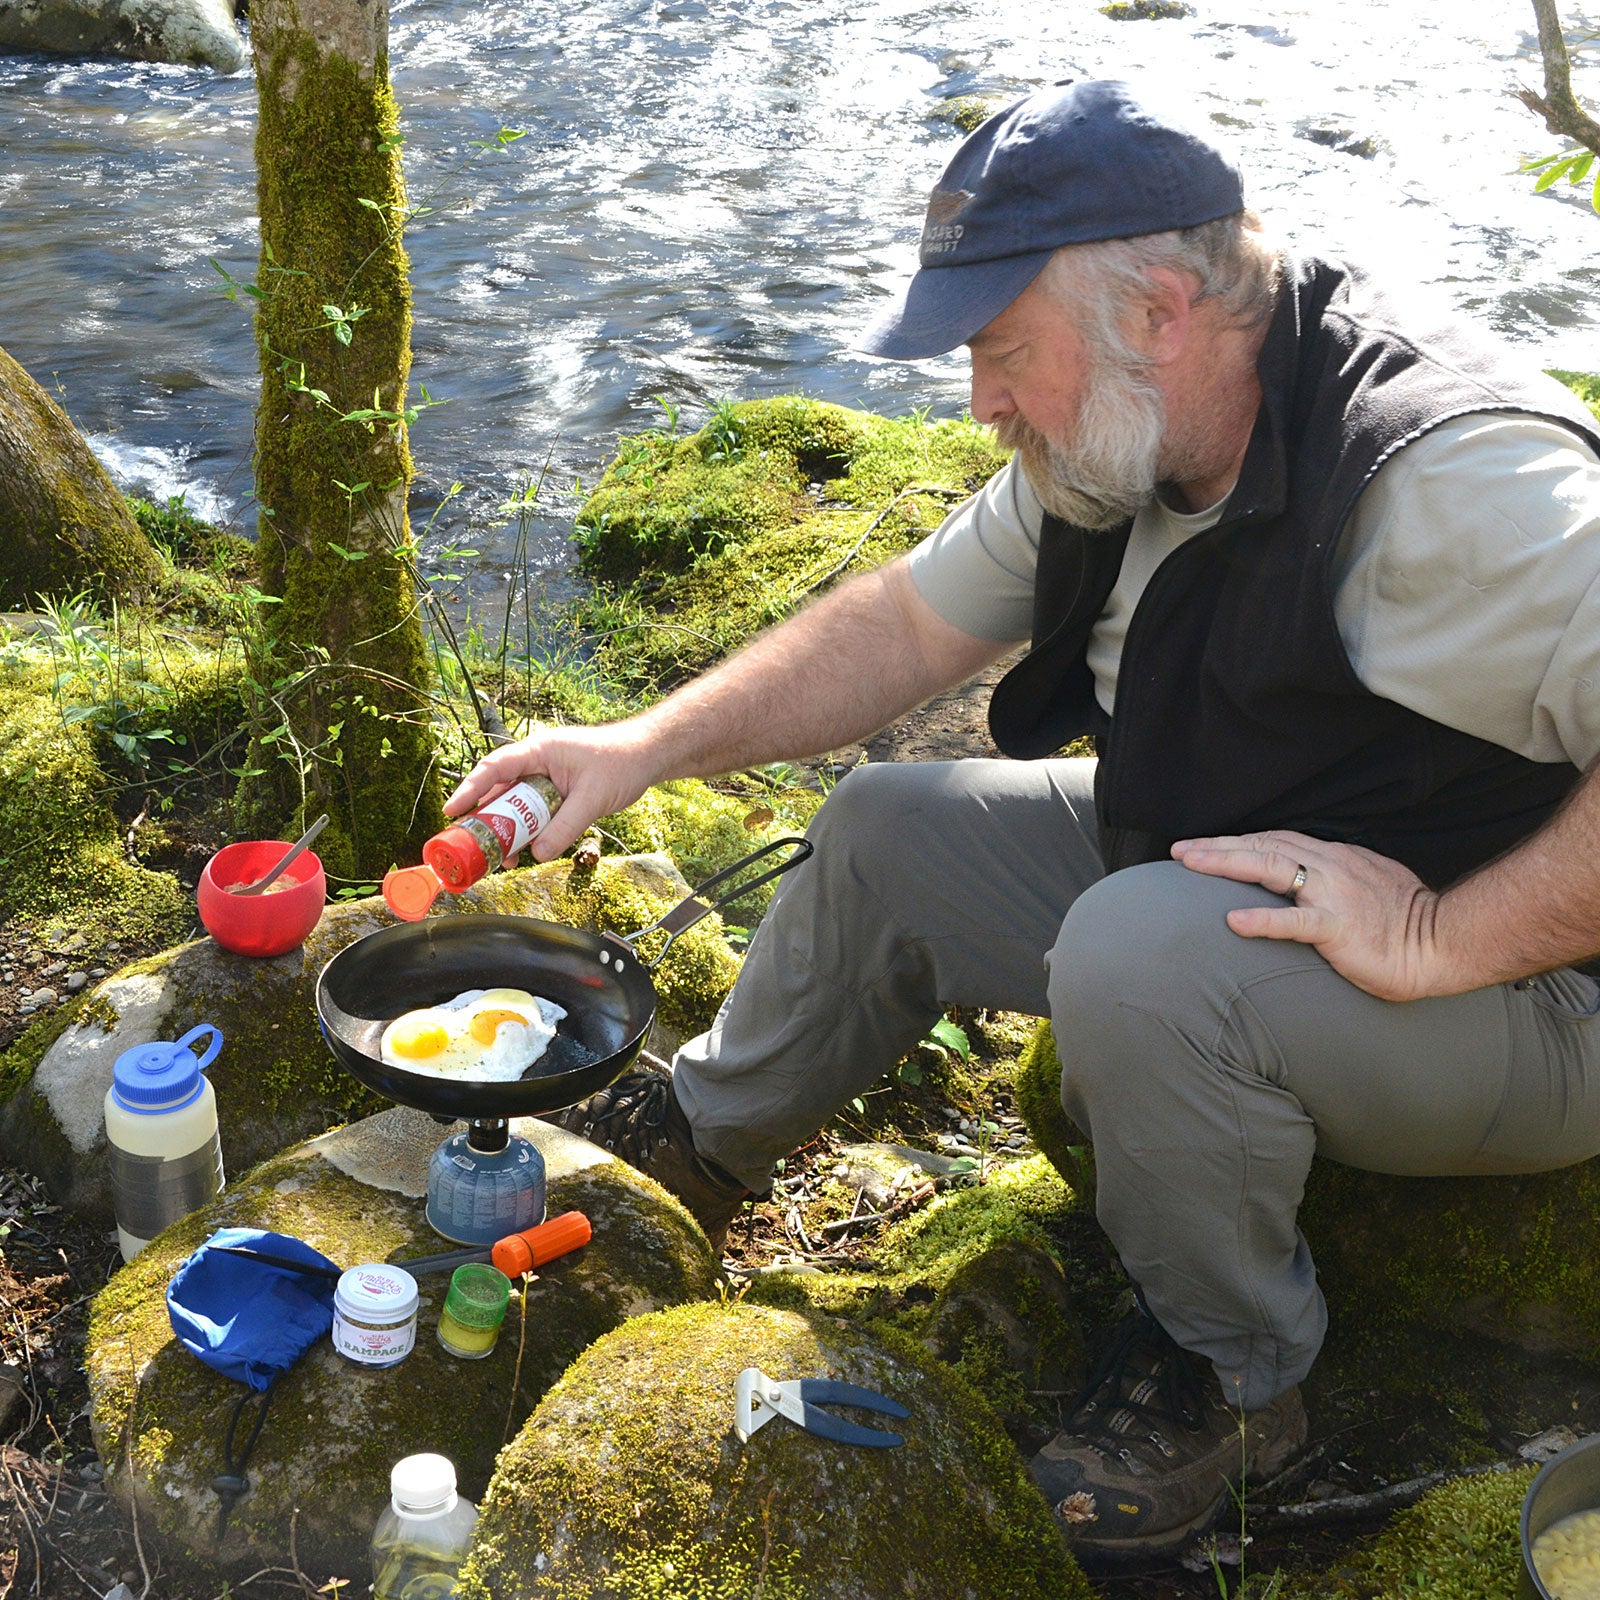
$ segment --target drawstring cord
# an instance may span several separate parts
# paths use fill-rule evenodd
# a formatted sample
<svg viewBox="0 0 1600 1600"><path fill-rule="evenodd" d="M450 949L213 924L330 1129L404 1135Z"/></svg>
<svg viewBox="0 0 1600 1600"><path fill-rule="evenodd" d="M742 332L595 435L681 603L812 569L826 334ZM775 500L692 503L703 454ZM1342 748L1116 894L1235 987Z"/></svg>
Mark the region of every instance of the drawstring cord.
<svg viewBox="0 0 1600 1600"><path fill-rule="evenodd" d="M260 1395L259 1407L252 1427L240 1454L235 1459L234 1446L240 1418L257 1392L248 1389L233 1408L224 1443L224 1472L213 1479L212 1487L219 1497L219 1511L215 1542L221 1545L234 1505L250 1489L245 1469L262 1430L275 1383L275 1378Z"/></svg>

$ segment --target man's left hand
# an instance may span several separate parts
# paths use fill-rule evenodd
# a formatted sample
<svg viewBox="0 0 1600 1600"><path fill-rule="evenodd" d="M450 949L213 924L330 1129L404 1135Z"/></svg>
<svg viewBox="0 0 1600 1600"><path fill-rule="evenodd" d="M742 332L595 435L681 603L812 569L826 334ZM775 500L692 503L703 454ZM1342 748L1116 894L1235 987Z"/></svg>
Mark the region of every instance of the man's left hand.
<svg viewBox="0 0 1600 1600"><path fill-rule="evenodd" d="M1318 840L1297 832L1273 830L1256 834L1181 840L1172 846L1172 856L1189 869L1205 874L1260 885L1293 901L1288 906L1240 908L1228 913L1228 927L1243 937L1294 940L1312 945L1342 977L1378 998L1400 1002L1447 990L1430 986L1429 972L1434 963L1434 920L1439 897L1402 864L1357 846Z"/></svg>

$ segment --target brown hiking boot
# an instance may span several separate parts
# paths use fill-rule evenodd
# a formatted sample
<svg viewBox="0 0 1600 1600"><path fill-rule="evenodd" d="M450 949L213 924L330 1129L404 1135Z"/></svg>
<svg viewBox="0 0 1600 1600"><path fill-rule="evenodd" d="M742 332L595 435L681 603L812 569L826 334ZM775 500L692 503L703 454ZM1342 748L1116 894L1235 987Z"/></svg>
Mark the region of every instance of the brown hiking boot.
<svg viewBox="0 0 1600 1600"><path fill-rule="evenodd" d="M1208 1363L1179 1347L1141 1304L1127 1320L1068 1417L1068 1426L1035 1455L1029 1467L1052 1507L1080 1564L1092 1570L1128 1566L1165 1556L1213 1524L1247 1473L1267 1478L1284 1469L1306 1444L1307 1422L1297 1386L1257 1411L1242 1413L1228 1407Z"/></svg>
<svg viewBox="0 0 1600 1600"><path fill-rule="evenodd" d="M696 1153L688 1122L677 1100L670 1073L646 1067L626 1073L607 1088L563 1111L550 1114L544 1119L604 1147L672 1192L697 1220L717 1254L722 1252L730 1222L753 1193L725 1171Z"/></svg>

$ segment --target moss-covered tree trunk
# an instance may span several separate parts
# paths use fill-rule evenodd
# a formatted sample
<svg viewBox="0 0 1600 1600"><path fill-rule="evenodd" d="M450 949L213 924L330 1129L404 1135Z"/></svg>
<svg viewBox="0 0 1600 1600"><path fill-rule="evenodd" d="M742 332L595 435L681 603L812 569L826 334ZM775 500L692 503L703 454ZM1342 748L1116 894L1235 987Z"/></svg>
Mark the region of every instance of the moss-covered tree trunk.
<svg viewBox="0 0 1600 1600"><path fill-rule="evenodd" d="M0 349L0 609L23 609L42 595L61 597L89 589L102 599L139 598L158 574L158 560L113 483L65 413L15 359Z"/></svg>
<svg viewBox="0 0 1600 1600"><path fill-rule="evenodd" d="M254 0L250 13L259 98L257 153L262 252L256 327L264 380L255 436L262 590L282 603L263 607L258 673L264 717L239 794L240 823L258 832L287 834L323 809L334 819L317 848L334 876L368 878L409 857L441 820L425 694L429 673L410 557L406 497L411 468L404 420L410 359L408 264L400 238L404 207L396 106L388 83L388 0Z"/></svg>

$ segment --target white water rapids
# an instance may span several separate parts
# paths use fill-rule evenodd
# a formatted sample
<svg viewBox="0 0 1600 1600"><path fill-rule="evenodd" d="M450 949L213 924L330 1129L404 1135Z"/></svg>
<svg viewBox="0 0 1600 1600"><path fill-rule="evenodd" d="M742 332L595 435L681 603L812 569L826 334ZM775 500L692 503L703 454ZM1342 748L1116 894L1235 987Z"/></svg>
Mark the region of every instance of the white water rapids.
<svg viewBox="0 0 1600 1600"><path fill-rule="evenodd" d="M414 382L449 400L415 428L417 524L453 479L467 486L431 536L480 548L479 589L497 586L511 531L486 528L492 509L554 450L534 554L551 573L564 571L576 477L592 483L618 433L660 421L659 393L696 426L717 398L801 392L893 413L960 414L967 396L958 356L903 367L852 355L849 341L910 270L925 194L959 137L936 113L964 94L1002 99L1066 75L1144 76L1181 91L1242 156L1250 200L1293 240L1388 263L1557 366L1600 368L1600 219L1576 190L1536 195L1516 165L1557 145L1508 89L1542 81L1527 0L1461 0L1430 7L1376 0L1198 0L1191 20L1117 23L1080 0L397 0L392 17L392 71L405 122L407 178L416 201L502 125L528 129L524 140L474 162L409 234L416 298ZM0 344L56 392L124 484L247 526L251 416L259 379L245 312L219 298L213 256L238 278L254 277L253 81L157 65L0 57ZM1600 101L1600 46L1577 54L1578 93ZM1600 15L1563 6L1575 35L1600 28Z"/></svg>

